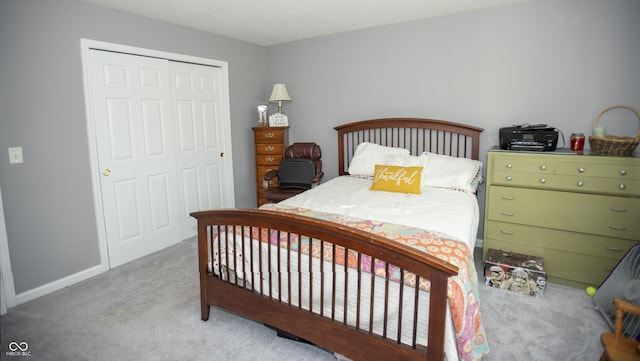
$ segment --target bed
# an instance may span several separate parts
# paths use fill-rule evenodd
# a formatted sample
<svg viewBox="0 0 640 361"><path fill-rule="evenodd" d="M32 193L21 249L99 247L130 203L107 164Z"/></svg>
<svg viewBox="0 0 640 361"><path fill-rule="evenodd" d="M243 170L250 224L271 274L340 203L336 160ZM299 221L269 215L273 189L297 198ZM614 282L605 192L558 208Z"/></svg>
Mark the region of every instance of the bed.
<svg viewBox="0 0 640 361"><path fill-rule="evenodd" d="M356 360L478 360L489 352L479 311L478 287L473 255L479 215L475 193L481 180L481 165L478 161L480 128L441 120L410 118L383 118L356 122L334 127L338 134L338 176L306 192L277 204L269 204L257 209L237 209L202 211L190 214L198 220L198 250L202 320L208 320L211 305L241 315L332 351L340 358ZM412 189L388 190L401 183Z"/></svg>

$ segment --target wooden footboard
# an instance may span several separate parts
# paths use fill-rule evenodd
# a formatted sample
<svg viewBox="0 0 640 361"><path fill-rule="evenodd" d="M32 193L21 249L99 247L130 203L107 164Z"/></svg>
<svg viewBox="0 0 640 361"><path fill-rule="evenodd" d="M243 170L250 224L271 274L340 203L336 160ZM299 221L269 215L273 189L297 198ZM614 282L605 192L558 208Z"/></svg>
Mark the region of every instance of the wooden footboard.
<svg viewBox="0 0 640 361"><path fill-rule="evenodd" d="M355 360L444 360L444 336L447 302L447 279L458 272L457 267L415 249L357 229L318 219L265 210L236 210L197 211L190 214L198 220L198 244L202 319L208 321L210 306L215 306L282 330ZM430 281L428 316L427 346L423 347L415 335L420 333L418 316L420 308L418 299L420 279ZM403 286L394 288L389 276L391 267L401 278L400 285L408 273L416 275L415 292L405 292ZM377 293L384 294L384 300L374 304L383 305L384 320L381 328L372 322L374 301L365 299ZM365 259L383 263L386 273L373 275L363 265ZM319 249L325 260L313 259L311 253L302 252L302 242ZM407 342L399 334L408 332L407 325L400 320L412 317L411 341ZM390 325L387 318L391 313L400 315L396 324ZM392 292L398 292L394 296L400 303L390 302ZM342 284L335 280L344 272ZM411 302L412 307L397 307ZM356 262L356 267L343 267L352 263ZM319 307L311 299L319 299ZM319 269L312 268L311 264L318 264Z"/></svg>

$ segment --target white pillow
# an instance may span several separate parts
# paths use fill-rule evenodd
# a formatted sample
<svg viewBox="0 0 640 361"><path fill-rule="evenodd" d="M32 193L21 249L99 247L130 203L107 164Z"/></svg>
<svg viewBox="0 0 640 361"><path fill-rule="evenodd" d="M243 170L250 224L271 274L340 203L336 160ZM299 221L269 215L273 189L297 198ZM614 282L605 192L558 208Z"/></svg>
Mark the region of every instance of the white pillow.
<svg viewBox="0 0 640 361"><path fill-rule="evenodd" d="M367 142L363 142L358 145L349 165L348 171L350 175L358 176L373 177L376 164L383 164L387 156L393 154L403 154L408 155L410 154L409 150L402 148L389 147Z"/></svg>
<svg viewBox="0 0 640 361"><path fill-rule="evenodd" d="M421 183L423 187L435 187L452 189L475 193L482 180L482 162L466 158L461 158L424 152L421 156L424 160L424 165Z"/></svg>
<svg viewBox="0 0 640 361"><path fill-rule="evenodd" d="M416 156L411 155L407 154L391 154L387 155L383 163L379 164L386 165L393 165L407 167L424 166L426 161L426 157Z"/></svg>

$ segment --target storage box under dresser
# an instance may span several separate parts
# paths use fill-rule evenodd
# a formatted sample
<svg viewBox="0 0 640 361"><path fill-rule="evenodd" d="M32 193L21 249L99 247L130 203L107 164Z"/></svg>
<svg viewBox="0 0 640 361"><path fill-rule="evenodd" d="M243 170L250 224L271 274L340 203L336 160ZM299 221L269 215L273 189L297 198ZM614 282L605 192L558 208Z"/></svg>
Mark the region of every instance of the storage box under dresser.
<svg viewBox="0 0 640 361"><path fill-rule="evenodd" d="M548 281L575 287L598 286L631 246L640 241L640 156L622 157L575 154L567 150L552 152L516 152L491 149L487 157L487 187L483 252L484 259L489 248L501 249L545 258Z"/></svg>

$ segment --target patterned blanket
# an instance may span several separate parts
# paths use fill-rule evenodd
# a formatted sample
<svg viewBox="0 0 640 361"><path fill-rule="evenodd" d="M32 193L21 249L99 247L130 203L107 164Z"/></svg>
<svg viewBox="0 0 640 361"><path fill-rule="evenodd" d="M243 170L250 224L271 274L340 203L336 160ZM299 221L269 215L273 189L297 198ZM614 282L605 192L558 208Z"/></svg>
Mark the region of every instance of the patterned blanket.
<svg viewBox="0 0 640 361"><path fill-rule="evenodd" d="M458 275L449 278L448 287L448 296L453 322L459 360L480 360L489 350L480 315L477 274L473 261L473 255L464 243L452 239L446 235L426 230L388 223L361 219L335 214L273 204L268 204L260 208L316 218L348 226L393 240L428 253L454 265L459 269ZM271 234L270 243L287 247L287 241L290 247L300 245L300 251L307 254L311 252L313 256L320 257L320 247L317 243L301 242L281 232L278 239L278 233ZM375 261L372 266L370 258L361 257L362 270L384 277L387 271L384 263ZM389 267L389 279L400 281L400 270ZM357 267L357 259L355 254L347 254L348 267ZM415 287L415 274L405 274L404 283ZM336 248L335 260L345 260L344 248ZM333 258L331 247L325 247L323 258L329 260ZM429 282L421 278L420 288L425 291L429 290Z"/></svg>

